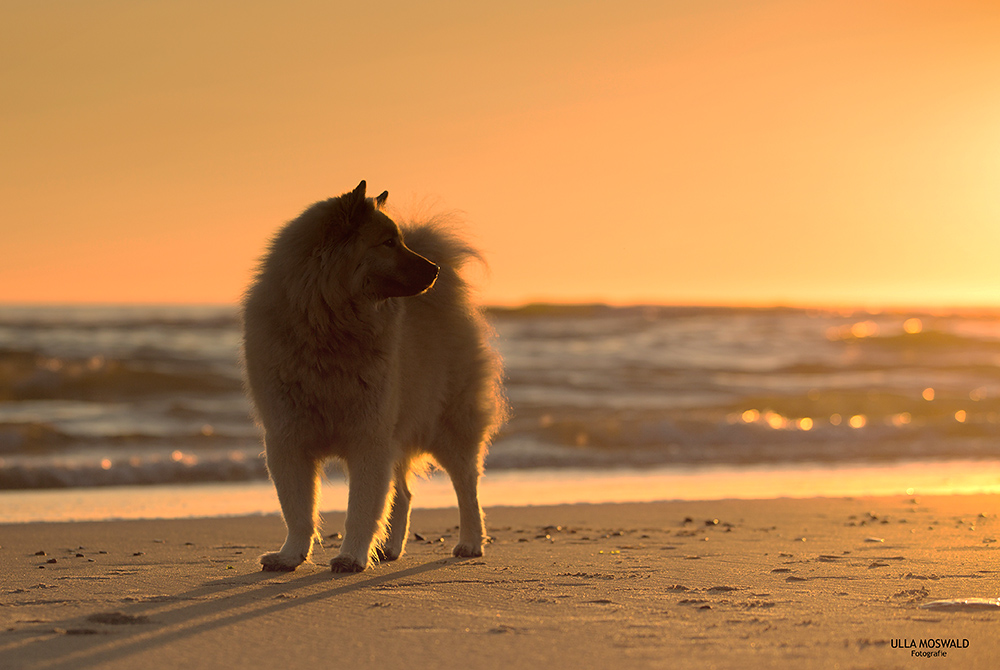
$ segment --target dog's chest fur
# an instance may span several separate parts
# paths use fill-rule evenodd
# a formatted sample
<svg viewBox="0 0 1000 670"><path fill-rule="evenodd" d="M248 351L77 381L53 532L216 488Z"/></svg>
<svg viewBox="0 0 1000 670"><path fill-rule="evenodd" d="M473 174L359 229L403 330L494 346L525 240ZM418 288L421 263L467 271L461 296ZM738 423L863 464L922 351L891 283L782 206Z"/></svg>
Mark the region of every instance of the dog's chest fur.
<svg viewBox="0 0 1000 670"><path fill-rule="evenodd" d="M360 318L355 311L348 317L354 322L349 329L333 318L318 327L295 329L289 333L289 341L283 343L294 363L279 371L279 385L288 395L288 405L298 416L291 419L312 424L319 431L332 456L346 456L344 452L359 441L370 442L372 438L389 438L378 433L385 430L385 415L395 413L398 403L398 380L393 379L392 371L397 369L399 322L402 317L400 306L385 304Z"/></svg>

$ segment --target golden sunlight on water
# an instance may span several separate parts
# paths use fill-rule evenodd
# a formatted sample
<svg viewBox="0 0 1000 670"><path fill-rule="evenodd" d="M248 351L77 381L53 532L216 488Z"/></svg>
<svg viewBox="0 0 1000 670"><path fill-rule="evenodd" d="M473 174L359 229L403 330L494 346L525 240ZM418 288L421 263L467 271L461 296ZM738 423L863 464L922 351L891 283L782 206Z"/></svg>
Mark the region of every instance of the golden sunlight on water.
<svg viewBox="0 0 1000 670"><path fill-rule="evenodd" d="M921 319L917 318L910 318L905 321L903 325L904 331L908 334L918 334L922 332L923 326Z"/></svg>
<svg viewBox="0 0 1000 670"><path fill-rule="evenodd" d="M671 500L755 499L860 496L1000 494L1000 461L941 461L903 463L822 465L814 464L734 467L730 466L684 467L643 471L501 471L485 475L481 498L485 507ZM41 491L0 492L0 523L157 518L187 518L278 513L278 503L271 483L264 481L243 483L99 488ZM427 509L455 507L454 492L447 476L439 474L413 482L414 507ZM346 509L347 487L343 481L324 482L322 510L339 511Z"/></svg>

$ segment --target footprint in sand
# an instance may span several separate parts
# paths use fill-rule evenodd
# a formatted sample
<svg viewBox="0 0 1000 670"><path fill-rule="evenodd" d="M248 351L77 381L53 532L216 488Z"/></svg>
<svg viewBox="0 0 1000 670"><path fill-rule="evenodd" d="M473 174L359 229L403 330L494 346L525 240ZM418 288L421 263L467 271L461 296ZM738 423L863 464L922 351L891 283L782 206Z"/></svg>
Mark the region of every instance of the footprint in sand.
<svg viewBox="0 0 1000 670"><path fill-rule="evenodd" d="M150 623L149 618L144 615L131 615L120 612L109 612L105 613L97 613L87 617L88 622L110 625L121 625L144 624Z"/></svg>

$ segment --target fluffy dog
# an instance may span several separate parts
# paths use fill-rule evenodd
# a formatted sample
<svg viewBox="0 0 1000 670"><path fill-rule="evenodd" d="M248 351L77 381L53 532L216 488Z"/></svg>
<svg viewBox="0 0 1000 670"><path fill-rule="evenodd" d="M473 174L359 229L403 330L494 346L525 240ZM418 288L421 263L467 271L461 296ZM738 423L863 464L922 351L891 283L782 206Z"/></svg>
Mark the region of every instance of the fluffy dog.
<svg viewBox="0 0 1000 670"><path fill-rule="evenodd" d="M263 430L268 471L277 491L288 533L281 550L260 557L263 570L290 571L309 558L318 533L318 487L324 461L334 456L344 460L350 484L344 542L331 564L333 572L359 572L375 559L394 560L403 553L407 537L411 496L407 476L429 456L448 472L457 495L461 526L454 556L481 556L486 535L477 491L487 445L505 415L498 356L488 345L489 330L479 311L473 308L458 267L479 254L434 220L400 227L383 212L388 192L366 199L364 180L352 192L314 204L275 235L243 300L244 362L248 392Z"/></svg>

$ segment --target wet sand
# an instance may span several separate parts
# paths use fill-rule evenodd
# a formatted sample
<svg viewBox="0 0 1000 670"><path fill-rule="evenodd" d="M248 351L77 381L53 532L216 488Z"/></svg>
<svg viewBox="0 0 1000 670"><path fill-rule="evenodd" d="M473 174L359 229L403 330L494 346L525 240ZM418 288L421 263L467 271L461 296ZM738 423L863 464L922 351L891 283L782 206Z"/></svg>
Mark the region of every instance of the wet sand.
<svg viewBox="0 0 1000 670"><path fill-rule="evenodd" d="M256 556L281 544L284 528L277 516L224 519L0 525L0 668L87 668L374 667L379 666L505 668L788 667L993 667L1000 656L1000 495L966 496L649 503L487 509L491 543L482 559L453 559L449 552L457 537L457 510L415 510L407 555L357 575L331 575L326 564L336 553L344 515L325 515L326 541L310 563L289 574L260 573Z"/></svg>

